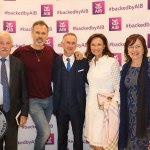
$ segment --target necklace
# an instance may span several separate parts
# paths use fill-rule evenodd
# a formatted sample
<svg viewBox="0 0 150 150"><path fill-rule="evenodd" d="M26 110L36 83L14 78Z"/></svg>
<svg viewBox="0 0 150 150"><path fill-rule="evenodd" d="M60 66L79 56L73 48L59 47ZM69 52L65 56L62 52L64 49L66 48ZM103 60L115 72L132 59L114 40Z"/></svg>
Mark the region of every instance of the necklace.
<svg viewBox="0 0 150 150"><path fill-rule="evenodd" d="M34 49L35 56L37 57L38 63L42 60L40 59L42 55L43 51L42 49L41 53L39 57L37 53Z"/></svg>

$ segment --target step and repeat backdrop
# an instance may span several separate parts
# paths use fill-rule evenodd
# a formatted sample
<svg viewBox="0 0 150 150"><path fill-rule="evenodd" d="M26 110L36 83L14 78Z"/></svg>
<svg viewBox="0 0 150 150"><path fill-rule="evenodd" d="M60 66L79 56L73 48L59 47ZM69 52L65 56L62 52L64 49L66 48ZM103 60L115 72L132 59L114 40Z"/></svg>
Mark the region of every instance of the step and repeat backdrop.
<svg viewBox="0 0 150 150"><path fill-rule="evenodd" d="M108 39L110 50L114 53L120 64L120 68L124 62L123 48L126 37L132 34L137 33L142 34L145 38L147 42L148 48L150 48L150 0L110 0L40 0L36 1L24 0L0 0L0 30L6 30L10 32L13 38L13 51L20 46L23 46L32 43L31 32L31 27L33 23L38 20L44 20L48 24L49 28L49 36L47 40L46 44L52 46L57 53L63 53L63 49L61 47L61 42L63 35L67 32L72 32L76 34L78 38L78 45L77 50L78 50L84 53L86 49L86 42L89 36L95 33L101 33L105 34ZM18 146L18 150L32 150L33 148L36 132L35 126L30 116L29 117L28 122L24 127L19 129ZM51 135L46 145L46 149L57 150L57 128L55 116L53 116L49 124L51 131ZM71 126L68 135L68 150L73 150L73 138ZM83 136L84 146L84 150L89 150L91 149Z"/></svg>

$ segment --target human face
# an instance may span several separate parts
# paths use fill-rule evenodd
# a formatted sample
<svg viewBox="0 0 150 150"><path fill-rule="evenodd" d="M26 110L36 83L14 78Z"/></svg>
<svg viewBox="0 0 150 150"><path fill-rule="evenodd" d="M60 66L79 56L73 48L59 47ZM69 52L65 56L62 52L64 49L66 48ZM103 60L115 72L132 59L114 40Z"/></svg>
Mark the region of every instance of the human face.
<svg viewBox="0 0 150 150"><path fill-rule="evenodd" d="M131 58L133 60L141 60L143 58L144 50L143 46L140 40L138 38L135 43L132 45L128 46L128 54Z"/></svg>
<svg viewBox="0 0 150 150"><path fill-rule="evenodd" d="M77 46L77 40L75 36L71 35L66 35L68 36L65 36L61 44L62 44L62 46L64 50L64 55L68 57L69 57L74 54L74 52Z"/></svg>
<svg viewBox="0 0 150 150"><path fill-rule="evenodd" d="M96 38L94 38L91 42L90 46L92 54L95 55L96 60L97 59L101 57L102 57L102 53L105 47L105 46L102 39L98 37Z"/></svg>
<svg viewBox="0 0 150 150"><path fill-rule="evenodd" d="M43 48L46 41L48 37L48 30L45 25L38 25L34 26L34 27L32 31L33 44L33 48L38 49L42 49Z"/></svg>
<svg viewBox="0 0 150 150"><path fill-rule="evenodd" d="M1 34L0 37L0 56L3 57L7 57L10 53L12 46L12 40L9 34L10 33L6 34Z"/></svg>

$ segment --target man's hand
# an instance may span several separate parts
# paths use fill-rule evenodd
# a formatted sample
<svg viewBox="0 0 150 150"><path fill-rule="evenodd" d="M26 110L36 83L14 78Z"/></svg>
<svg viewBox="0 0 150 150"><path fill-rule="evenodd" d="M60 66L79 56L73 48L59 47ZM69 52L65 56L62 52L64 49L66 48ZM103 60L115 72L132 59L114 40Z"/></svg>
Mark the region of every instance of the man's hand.
<svg viewBox="0 0 150 150"><path fill-rule="evenodd" d="M27 121L27 117L25 116L20 116L20 120L19 127L22 127Z"/></svg>
<svg viewBox="0 0 150 150"><path fill-rule="evenodd" d="M78 60L82 60L83 58L83 53L78 51L76 51L75 54L76 59Z"/></svg>

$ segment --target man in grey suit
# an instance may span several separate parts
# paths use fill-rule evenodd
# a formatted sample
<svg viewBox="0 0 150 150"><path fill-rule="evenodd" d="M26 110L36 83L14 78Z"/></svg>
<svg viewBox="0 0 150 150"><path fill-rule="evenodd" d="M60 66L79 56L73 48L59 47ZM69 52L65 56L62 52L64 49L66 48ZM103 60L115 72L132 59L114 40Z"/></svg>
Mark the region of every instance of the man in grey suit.
<svg viewBox="0 0 150 150"><path fill-rule="evenodd" d="M61 56L57 57L54 64L53 79L54 90L53 95L53 104L54 114L56 115L58 131L58 150L67 150L68 138L69 121L71 122L74 138L73 150L83 150L83 144L82 137L83 127L85 112L85 106L86 100L85 85L87 73L89 67L88 63L86 59L78 60L77 61L75 55L74 57L74 52L77 46L77 38L75 34L73 33L68 33L63 36L62 45L64 52L63 56Z"/></svg>
<svg viewBox="0 0 150 150"><path fill-rule="evenodd" d="M19 125L19 127L21 127L26 123L28 115L28 97L26 89L26 84L23 64L19 59L15 57L10 54L12 46L13 46L12 39L10 35L7 31L3 31L1 32L0 33L0 73L1 71L0 78L0 86L2 87L3 95L3 99L0 100L0 109L5 115L7 122L7 129L6 133L0 140L0 150L3 150L3 143L5 140L5 149L8 150L17 150L17 144L18 126L15 118L19 111L21 110ZM6 86L5 81L6 81L8 86ZM7 89L3 88L7 87ZM5 76L5 79L4 78L3 76ZM7 98L7 103L6 101ZM5 75L4 74L5 71Z"/></svg>

